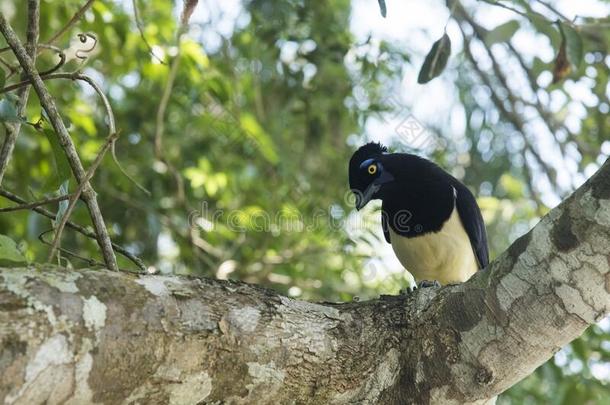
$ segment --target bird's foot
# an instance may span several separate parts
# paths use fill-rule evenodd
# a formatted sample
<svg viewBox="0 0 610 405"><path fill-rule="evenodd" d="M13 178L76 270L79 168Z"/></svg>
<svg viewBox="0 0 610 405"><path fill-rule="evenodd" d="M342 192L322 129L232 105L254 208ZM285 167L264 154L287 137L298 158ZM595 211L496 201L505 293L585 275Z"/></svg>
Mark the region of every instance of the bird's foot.
<svg viewBox="0 0 610 405"><path fill-rule="evenodd" d="M436 280L431 280L433 281L427 280L422 280L417 283L417 288L422 288L435 287L439 288L441 287L440 283Z"/></svg>
<svg viewBox="0 0 610 405"><path fill-rule="evenodd" d="M399 295L409 295L414 292L417 288L418 287L414 284L412 284L407 287L399 291Z"/></svg>

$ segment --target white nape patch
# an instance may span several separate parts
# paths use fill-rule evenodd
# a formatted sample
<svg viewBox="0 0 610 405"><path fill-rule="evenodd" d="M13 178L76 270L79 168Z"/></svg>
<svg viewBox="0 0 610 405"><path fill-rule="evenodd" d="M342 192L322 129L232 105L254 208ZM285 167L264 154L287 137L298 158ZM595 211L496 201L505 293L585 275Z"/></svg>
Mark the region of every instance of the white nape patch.
<svg viewBox="0 0 610 405"><path fill-rule="evenodd" d="M175 283L177 279L167 276L151 276L141 276L135 281L144 287L148 291L152 294L159 297L172 295L169 289L165 283L166 281Z"/></svg>
<svg viewBox="0 0 610 405"><path fill-rule="evenodd" d="M84 304L83 307L83 319L87 328L91 331L99 332L105 325L106 315L107 308L105 304L98 300L96 296L92 296L86 299L83 299Z"/></svg>
<svg viewBox="0 0 610 405"><path fill-rule="evenodd" d="M169 404L174 405L183 405L198 404L205 400L212 390L212 380L206 372L189 375L181 379L181 383L172 385L169 391L170 398L169 400Z"/></svg>
<svg viewBox="0 0 610 405"><path fill-rule="evenodd" d="M71 363L73 360L73 356L69 349L68 343L66 337L62 334L57 334L48 339L40 345L36 354L26 367L25 383L23 387L24 388L38 376L43 371L49 367Z"/></svg>
<svg viewBox="0 0 610 405"><path fill-rule="evenodd" d="M260 311L253 307L247 306L243 308L235 309L230 311L227 317L227 320L231 326L243 332L253 332L258 324L260 317Z"/></svg>

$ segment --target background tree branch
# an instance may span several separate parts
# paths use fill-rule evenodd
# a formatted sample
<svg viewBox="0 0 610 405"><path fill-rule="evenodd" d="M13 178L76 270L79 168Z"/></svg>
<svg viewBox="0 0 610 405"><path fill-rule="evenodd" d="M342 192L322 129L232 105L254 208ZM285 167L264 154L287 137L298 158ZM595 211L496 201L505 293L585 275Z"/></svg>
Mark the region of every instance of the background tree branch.
<svg viewBox="0 0 610 405"><path fill-rule="evenodd" d="M26 51L34 64L36 60L39 33L40 9L39 0L28 0L28 14L26 47ZM6 135L0 150L0 186L2 181L11 159L15 144L21 128L21 121L16 121L18 122L5 124ZM25 114L30 88L25 86L18 92L17 115L21 116ZM28 76L24 74L24 78Z"/></svg>
<svg viewBox="0 0 610 405"><path fill-rule="evenodd" d="M33 61L28 54L2 13L0 13L0 30L11 48L27 76L31 78L33 86L39 97L41 104L49 117L51 123L64 150L73 173L79 184L84 183L84 188L82 192L83 199L86 203L96 232L98 243L106 264L110 270L118 270L118 267L106 226L98 204L95 192L88 181L87 176L70 135L59 113L52 97L46 88L43 81L37 71Z"/></svg>

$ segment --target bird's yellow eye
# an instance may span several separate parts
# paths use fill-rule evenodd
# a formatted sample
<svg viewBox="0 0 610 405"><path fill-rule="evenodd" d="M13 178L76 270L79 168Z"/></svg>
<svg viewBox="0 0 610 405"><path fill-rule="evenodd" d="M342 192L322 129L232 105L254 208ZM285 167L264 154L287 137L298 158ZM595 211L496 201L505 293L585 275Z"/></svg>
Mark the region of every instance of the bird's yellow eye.
<svg viewBox="0 0 610 405"><path fill-rule="evenodd" d="M374 175L377 171L377 166L374 164L372 164L368 166L368 170L367 168L369 174Z"/></svg>

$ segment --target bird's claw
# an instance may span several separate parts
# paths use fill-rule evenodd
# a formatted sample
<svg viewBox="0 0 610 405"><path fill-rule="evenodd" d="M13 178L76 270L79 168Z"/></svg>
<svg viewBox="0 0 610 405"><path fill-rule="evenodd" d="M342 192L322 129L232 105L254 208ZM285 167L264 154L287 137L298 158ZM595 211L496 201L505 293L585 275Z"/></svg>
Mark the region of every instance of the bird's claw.
<svg viewBox="0 0 610 405"><path fill-rule="evenodd" d="M422 280L414 284L409 286L405 288L400 290L399 293L401 295L408 295L414 292L416 289L434 287L439 288L441 287L440 283L436 280Z"/></svg>
<svg viewBox="0 0 610 405"><path fill-rule="evenodd" d="M433 281L427 280L422 280L417 283L417 288L423 288L434 287L439 288L441 287L440 283L436 280L431 280Z"/></svg>
<svg viewBox="0 0 610 405"><path fill-rule="evenodd" d="M414 283L413 285L409 285L409 286L399 291L399 295L408 295L414 292L417 288L417 287Z"/></svg>

